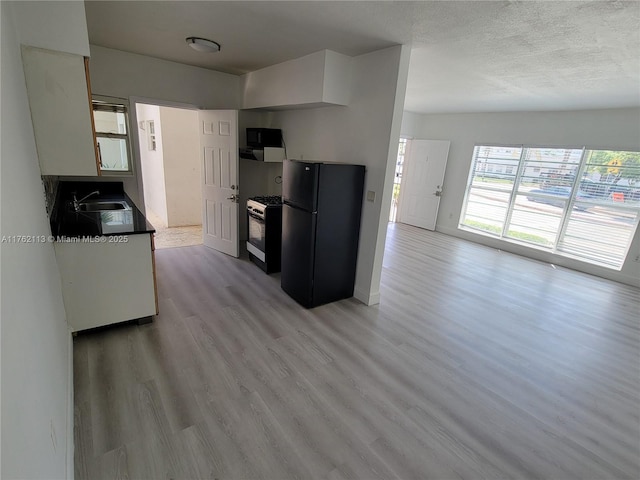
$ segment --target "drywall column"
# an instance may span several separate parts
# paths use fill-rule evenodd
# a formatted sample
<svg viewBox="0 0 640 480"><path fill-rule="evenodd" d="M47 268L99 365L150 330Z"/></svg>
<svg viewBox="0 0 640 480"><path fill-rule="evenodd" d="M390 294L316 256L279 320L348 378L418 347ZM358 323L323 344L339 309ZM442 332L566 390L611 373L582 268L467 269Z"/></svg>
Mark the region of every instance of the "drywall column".
<svg viewBox="0 0 640 480"><path fill-rule="evenodd" d="M398 46L354 59L354 85L353 98L350 108L352 115L350 129L353 133L360 127L364 127L361 133L364 137L351 143L354 156L359 156L358 147L370 142L375 144L366 158L367 176L365 191L375 191L375 201L364 201L355 289L354 296L367 305L377 304L380 300L380 285L384 252L393 185L393 177L395 169L410 57L410 46ZM380 77L377 83L366 84L376 77ZM380 139L376 141L374 135L379 135ZM377 112L371 110L375 105Z"/></svg>
<svg viewBox="0 0 640 480"><path fill-rule="evenodd" d="M1 137L1 232L3 237L28 236L33 242L2 242L1 297L1 418L2 429L0 477L8 479L23 478L73 478L73 415L72 338L66 322L59 273L52 243L47 239L51 234L45 209L45 199L40 174L20 53L20 43L88 56L89 46L83 2L0 2L1 31L1 114L3 119Z"/></svg>

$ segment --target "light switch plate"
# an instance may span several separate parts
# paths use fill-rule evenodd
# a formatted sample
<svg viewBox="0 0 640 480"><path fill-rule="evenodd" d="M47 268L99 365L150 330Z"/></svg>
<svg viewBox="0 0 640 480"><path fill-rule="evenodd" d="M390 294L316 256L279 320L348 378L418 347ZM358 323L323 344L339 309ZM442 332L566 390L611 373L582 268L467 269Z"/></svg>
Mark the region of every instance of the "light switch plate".
<svg viewBox="0 0 640 480"><path fill-rule="evenodd" d="M375 191L367 191L366 199L370 202L374 202L375 200Z"/></svg>

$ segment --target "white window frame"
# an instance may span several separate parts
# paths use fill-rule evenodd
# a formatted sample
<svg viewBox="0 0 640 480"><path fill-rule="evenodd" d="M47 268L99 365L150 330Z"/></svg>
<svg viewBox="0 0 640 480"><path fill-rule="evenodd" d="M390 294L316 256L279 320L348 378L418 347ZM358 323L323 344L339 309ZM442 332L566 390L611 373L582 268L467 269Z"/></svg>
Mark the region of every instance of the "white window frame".
<svg viewBox="0 0 640 480"><path fill-rule="evenodd" d="M126 134L119 134L108 132L100 132L96 129L95 133L96 139L96 144L98 148L98 154L101 155L98 143L98 138L111 138L120 139L125 141L128 164L128 170L115 170L102 168L102 158L99 158L100 173L104 176L132 176L134 159L132 154L131 141L131 131L129 115L129 101L124 98L114 97L99 95L92 95L92 116L94 111L94 104L100 103L104 103L122 106L125 120Z"/></svg>
<svg viewBox="0 0 640 480"><path fill-rule="evenodd" d="M458 228L472 233L489 236L508 242L522 245L581 261L620 271L626 260L634 237L640 223L640 202L632 205L615 205L615 210L635 212L635 219L622 261L618 265L582 255L574 255L559 248L563 243L567 229L573 210L587 164L586 152L617 151L616 149L604 148L548 146L508 145L483 143L475 145L469 171L460 217ZM575 175L571 182L570 193L564 202L560 219L555 238L550 247L519 240L509 235L513 213L516 203L517 196L524 194L519 188L526 165L525 155L528 149L571 150L578 150L582 151ZM511 188L502 227L499 233L466 224L468 204L476 174L477 157L483 147L489 147L521 149L516 171ZM475 188L488 191L504 192L504 189L488 186L480 187L475 184ZM482 172L498 177L501 174L488 170L487 165L483 165ZM544 194L532 194L545 198ZM577 199L581 204L584 200ZM600 202L609 206L606 202Z"/></svg>

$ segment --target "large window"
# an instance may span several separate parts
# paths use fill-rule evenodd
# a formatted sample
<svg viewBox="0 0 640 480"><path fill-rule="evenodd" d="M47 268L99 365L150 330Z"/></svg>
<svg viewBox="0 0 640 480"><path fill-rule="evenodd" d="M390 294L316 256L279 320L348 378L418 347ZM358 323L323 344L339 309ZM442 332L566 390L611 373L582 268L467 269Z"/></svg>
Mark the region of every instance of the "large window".
<svg viewBox="0 0 640 480"><path fill-rule="evenodd" d="M131 172L128 114L128 102L124 99L94 96L92 103L100 166L102 173L126 173Z"/></svg>
<svg viewBox="0 0 640 480"><path fill-rule="evenodd" d="M640 218L640 153L602 150L511 146L475 146L465 199L461 215L460 228L490 235L615 269L621 269Z"/></svg>

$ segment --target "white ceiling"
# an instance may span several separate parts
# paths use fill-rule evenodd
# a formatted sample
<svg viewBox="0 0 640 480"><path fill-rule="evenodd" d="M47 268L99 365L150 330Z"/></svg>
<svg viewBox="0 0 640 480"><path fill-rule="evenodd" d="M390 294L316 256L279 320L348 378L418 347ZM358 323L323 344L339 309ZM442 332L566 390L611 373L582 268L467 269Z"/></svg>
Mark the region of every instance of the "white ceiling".
<svg viewBox="0 0 640 480"><path fill-rule="evenodd" d="M640 1L589 2L567 1L493 1L345 2L323 1L282 2L154 1L103 2L85 1L90 43L102 46L235 74L241 74L324 49L328 49L352 56L399 44L412 44L405 110L424 113L553 110L640 106ZM213 39L222 45L221 53L203 54L191 50L183 40L189 35Z"/></svg>

